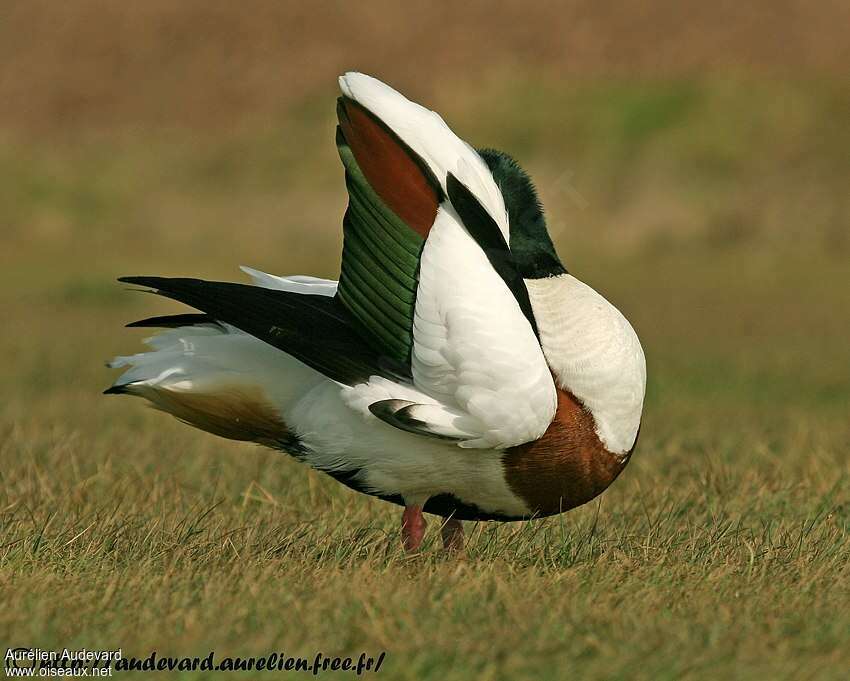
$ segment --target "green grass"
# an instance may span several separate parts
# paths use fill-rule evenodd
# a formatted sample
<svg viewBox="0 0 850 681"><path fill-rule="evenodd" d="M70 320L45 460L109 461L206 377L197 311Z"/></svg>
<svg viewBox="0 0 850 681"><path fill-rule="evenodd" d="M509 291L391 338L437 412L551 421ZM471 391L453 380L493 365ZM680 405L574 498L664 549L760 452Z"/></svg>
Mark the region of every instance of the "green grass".
<svg viewBox="0 0 850 681"><path fill-rule="evenodd" d="M237 280L239 264L335 276L344 194L332 140L332 95L324 118L309 101L288 120L251 133L183 138L160 130L45 142L9 138L0 147L0 310L0 603L0 642L13 646L123 648L125 655L239 655L388 652L380 677L391 679L574 679L845 678L850 662L850 458L850 315L846 96L831 84L707 79L626 84L619 81L502 83L440 108L473 142L512 149L537 179L563 259L573 273L600 289L631 318L646 348L650 380L640 444L629 468L599 501L560 517L528 523L470 525L466 555L448 559L436 548L434 520L422 556L406 556L399 545L399 509L356 494L280 455L196 432L129 399L99 396L112 379L102 360L137 347L143 333L121 329L122 323L177 307L124 290L112 280L119 274L185 274Z"/></svg>

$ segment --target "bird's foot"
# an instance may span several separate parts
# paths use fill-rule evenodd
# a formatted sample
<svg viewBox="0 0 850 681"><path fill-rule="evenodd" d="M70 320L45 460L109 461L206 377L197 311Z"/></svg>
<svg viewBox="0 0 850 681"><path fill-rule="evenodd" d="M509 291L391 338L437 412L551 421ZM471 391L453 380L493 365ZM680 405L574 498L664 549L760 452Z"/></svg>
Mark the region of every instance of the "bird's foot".
<svg viewBox="0 0 850 681"><path fill-rule="evenodd" d="M442 537L444 549L450 553L458 552L462 550L464 546L464 533L462 521L450 517L442 526Z"/></svg>
<svg viewBox="0 0 850 681"><path fill-rule="evenodd" d="M426 524L425 520L423 516L421 506L415 505L410 506L406 506L402 516L402 538L405 550L409 552L415 552L419 550L424 536Z"/></svg>

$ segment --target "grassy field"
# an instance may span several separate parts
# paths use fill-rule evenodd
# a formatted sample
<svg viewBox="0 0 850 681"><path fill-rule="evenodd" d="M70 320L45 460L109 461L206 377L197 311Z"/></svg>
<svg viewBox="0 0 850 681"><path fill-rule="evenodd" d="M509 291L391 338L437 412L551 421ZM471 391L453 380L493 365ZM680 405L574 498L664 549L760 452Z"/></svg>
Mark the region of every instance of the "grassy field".
<svg viewBox="0 0 850 681"><path fill-rule="evenodd" d="M120 328L128 321L180 308L154 297L127 292L113 280L120 274L194 275L239 281L238 264L336 277L345 196L333 142L333 81L249 125L200 130L183 125L81 127L45 134L7 121L0 133L0 598L0 646L122 648L125 655L302 655L386 655L379 677L390 679L845 679L850 665L850 199L850 93L836 78L716 73L565 78L514 71L459 97L459 80L429 101L472 143L510 149L536 178L562 258L571 272L605 293L632 320L647 353L649 384L641 441L629 467L601 500L561 517L528 523L468 525L468 550L458 559L442 555L434 518L423 554L407 557L400 547L398 509L347 490L279 454L201 434L128 398L100 397L112 378L103 360L138 348L144 333ZM395 82L418 95L416 83Z"/></svg>

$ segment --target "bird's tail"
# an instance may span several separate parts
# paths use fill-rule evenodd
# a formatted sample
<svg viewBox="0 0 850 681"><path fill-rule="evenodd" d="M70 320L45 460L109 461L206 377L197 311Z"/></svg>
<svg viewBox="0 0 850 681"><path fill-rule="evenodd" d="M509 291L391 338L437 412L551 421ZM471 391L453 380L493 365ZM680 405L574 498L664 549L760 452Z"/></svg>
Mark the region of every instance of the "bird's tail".
<svg viewBox="0 0 850 681"><path fill-rule="evenodd" d="M154 406L193 426L226 438L251 441L298 453L298 436L287 425L287 412L299 397L326 379L320 374L279 349L207 314L182 314L141 320L127 326L165 329L145 340L150 350L139 354L116 357L107 366L127 369L105 393L143 396ZM304 278L280 278L249 270L255 281L264 287L299 292L306 286L313 294L332 295L336 282Z"/></svg>

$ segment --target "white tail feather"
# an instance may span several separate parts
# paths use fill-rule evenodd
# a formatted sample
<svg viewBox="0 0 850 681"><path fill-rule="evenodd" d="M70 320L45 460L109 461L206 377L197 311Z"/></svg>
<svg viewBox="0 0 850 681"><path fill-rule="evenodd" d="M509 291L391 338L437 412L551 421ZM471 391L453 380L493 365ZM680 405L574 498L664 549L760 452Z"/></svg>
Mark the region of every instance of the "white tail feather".
<svg viewBox="0 0 850 681"><path fill-rule="evenodd" d="M115 382L112 388L122 388L124 392L146 398L158 407L209 430L209 413L199 414L196 422L187 411L193 408L209 408L212 399L216 409L245 408L255 410L270 407L281 421L285 422L289 411L303 394L327 379L289 355L230 325L211 323L165 330L145 340L151 351L115 358L108 366L128 368ZM323 295L334 295L337 282L310 277L279 277L243 267L257 284L267 288ZM199 398L208 402L193 401L189 408L186 398Z"/></svg>
<svg viewBox="0 0 850 681"><path fill-rule="evenodd" d="M152 351L129 356L118 357L110 363L110 367L130 367L127 371L116 380L115 385L125 387L127 392L141 394L151 389L202 394L213 394L224 389L242 388L261 391L283 415L297 397L323 379L320 375L288 355L253 337L227 325L219 327L182 327L165 331L146 340Z"/></svg>

